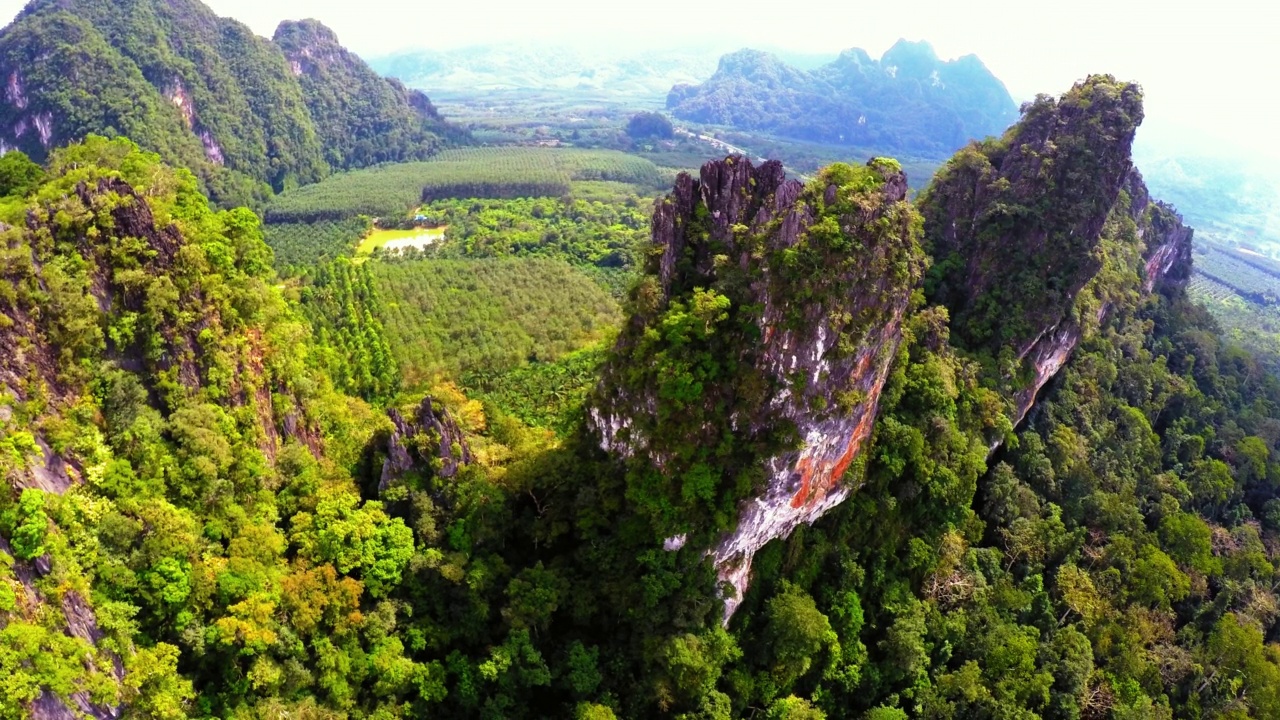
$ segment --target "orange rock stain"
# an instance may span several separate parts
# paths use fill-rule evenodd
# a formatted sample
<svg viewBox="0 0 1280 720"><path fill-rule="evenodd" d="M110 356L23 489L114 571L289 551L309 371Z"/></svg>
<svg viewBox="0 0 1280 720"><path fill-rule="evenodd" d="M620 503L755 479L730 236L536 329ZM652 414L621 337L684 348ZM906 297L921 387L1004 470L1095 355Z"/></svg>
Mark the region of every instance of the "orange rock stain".
<svg viewBox="0 0 1280 720"><path fill-rule="evenodd" d="M869 437L875 417L875 412L865 411L860 419L843 453L833 461L827 461L809 456L802 456L795 469L801 474L801 487L790 503L795 510L818 502L837 484L858 454L864 441Z"/></svg>

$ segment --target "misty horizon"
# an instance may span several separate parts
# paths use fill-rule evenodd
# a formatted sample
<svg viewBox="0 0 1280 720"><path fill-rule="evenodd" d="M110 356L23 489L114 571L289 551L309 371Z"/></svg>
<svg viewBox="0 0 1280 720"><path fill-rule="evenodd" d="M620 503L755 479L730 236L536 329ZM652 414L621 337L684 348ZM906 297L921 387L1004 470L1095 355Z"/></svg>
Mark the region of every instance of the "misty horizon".
<svg viewBox="0 0 1280 720"><path fill-rule="evenodd" d="M1280 145L1268 129L1278 104L1273 94L1260 92L1263 69L1271 65L1271 43L1280 25L1280 8L1231 0L1208 7L1171 5L1152 10L1142 4L1087 2L1064 8L1045 7L1029 12L1025 6L1005 0L988 0L968 4L928 3L902 7L845 7L834 10L820 2L758 7L716 1L693 6L661 0L631 13L619 13L576 0L536 3L493 2L431 9L416 22L400 3L373 1L354 6L337 0L260 2L213 0L209 4L218 14L237 19L268 38L282 20L313 17L329 26L355 52L372 59L414 50L432 51L494 46L564 48L611 57L638 53L725 52L746 48L819 57L858 47L877 58L900 38L928 41L942 60L976 54L1020 103L1042 93L1056 95L1090 74L1104 73L1143 85L1147 108L1141 144L1160 146L1161 151L1280 157ZM0 15L14 16L26 4L18 0L2 0Z"/></svg>

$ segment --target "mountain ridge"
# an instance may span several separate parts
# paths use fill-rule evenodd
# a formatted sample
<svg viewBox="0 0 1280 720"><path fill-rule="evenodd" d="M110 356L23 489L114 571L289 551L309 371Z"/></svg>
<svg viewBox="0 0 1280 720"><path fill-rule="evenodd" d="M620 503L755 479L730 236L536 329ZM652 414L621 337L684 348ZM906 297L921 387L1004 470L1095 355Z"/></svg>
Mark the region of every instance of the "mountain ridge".
<svg viewBox="0 0 1280 720"><path fill-rule="evenodd" d="M196 173L214 197L229 204L260 204L271 192L314 182L333 171L391 160L425 158L443 143L442 136L458 137L424 97L374 75L354 54L339 54L343 71L333 77L310 75L300 80L281 47L233 19L220 17L198 0L128 0L120 4L98 0L33 0L0 34L0 75L7 84L0 102L0 146L42 160L52 149L92 134L125 135ZM295 53L309 43L341 48L331 30L304 24L305 32L291 34ZM372 112L347 121L354 109L346 97L356 92L376 98ZM374 123L370 115L380 112L387 116Z"/></svg>

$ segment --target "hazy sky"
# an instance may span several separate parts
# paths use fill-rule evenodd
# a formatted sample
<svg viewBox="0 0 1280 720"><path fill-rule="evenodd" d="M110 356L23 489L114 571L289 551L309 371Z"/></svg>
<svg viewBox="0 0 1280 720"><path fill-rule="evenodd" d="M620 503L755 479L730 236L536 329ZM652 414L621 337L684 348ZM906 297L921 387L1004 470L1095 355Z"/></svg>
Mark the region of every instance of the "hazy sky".
<svg viewBox="0 0 1280 720"><path fill-rule="evenodd" d="M944 58L976 52L1019 100L1044 92L1058 94L1089 72L1106 72L1143 83L1147 93L1147 138L1171 135L1190 144L1233 142L1269 156L1280 157L1277 42L1280 38L1280 4L1259 0L1219 0L1144 2L1121 0L932 0L896 1L806 0L646 0L628 3L518 0L415 3L386 0L206 0L220 14L238 18L268 37L280 19L314 17L333 27L347 46L368 56L408 47L453 47L511 41L557 43L586 39L605 46L765 45L812 52L833 52L857 45L877 56L900 37L929 40ZM0 11L10 16L24 4L20 0L0 0Z"/></svg>

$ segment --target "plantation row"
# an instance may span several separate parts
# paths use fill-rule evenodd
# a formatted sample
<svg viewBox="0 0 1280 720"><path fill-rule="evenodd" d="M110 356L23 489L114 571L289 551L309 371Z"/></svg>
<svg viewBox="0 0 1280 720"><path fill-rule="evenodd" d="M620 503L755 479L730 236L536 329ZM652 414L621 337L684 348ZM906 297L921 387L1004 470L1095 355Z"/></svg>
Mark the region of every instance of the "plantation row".
<svg viewBox="0 0 1280 720"><path fill-rule="evenodd" d="M343 255L351 255L357 243L370 231L372 224L368 217L361 216L337 220L326 220L310 223L273 223L265 225L265 241L274 249L276 268L287 274L294 274L308 268L312 268Z"/></svg>
<svg viewBox="0 0 1280 720"><path fill-rule="evenodd" d="M456 377L475 372L501 372L521 367L530 362L550 362L610 335L622 322L619 304L593 280L561 260L537 258L469 260L428 260L368 264L381 303L379 311L406 386L411 387L442 373Z"/></svg>
<svg viewBox="0 0 1280 720"><path fill-rule="evenodd" d="M399 218L421 203L439 199L471 197L505 199L521 197L563 196L570 192L572 181L614 181L656 188L663 177L656 166L648 160L614 151L559 148L465 148L443 152L429 161L387 165L336 175L317 183L278 196L266 210L267 223L310 222L347 219L361 214L377 218Z"/></svg>
<svg viewBox="0 0 1280 720"><path fill-rule="evenodd" d="M1209 301L1222 302L1232 300L1243 303L1248 302L1232 288L1198 271L1193 276L1189 288L1190 292L1193 298L1202 303Z"/></svg>
<svg viewBox="0 0 1280 720"><path fill-rule="evenodd" d="M1250 254L1237 250L1230 254L1233 257L1244 263L1249 265L1269 275L1280 280L1280 262L1258 255Z"/></svg>
<svg viewBox="0 0 1280 720"><path fill-rule="evenodd" d="M1190 283L1188 293L1192 300L1206 308L1220 326L1222 333L1232 341L1254 353L1274 372L1280 372L1280 307L1260 305L1243 297L1232 288L1204 275L1197 271Z"/></svg>
<svg viewBox="0 0 1280 720"><path fill-rule="evenodd" d="M1248 300L1260 304L1274 304L1280 301L1280 279L1244 260L1237 254L1226 252L1210 246L1206 253L1196 258L1196 267L1199 273L1233 289Z"/></svg>

